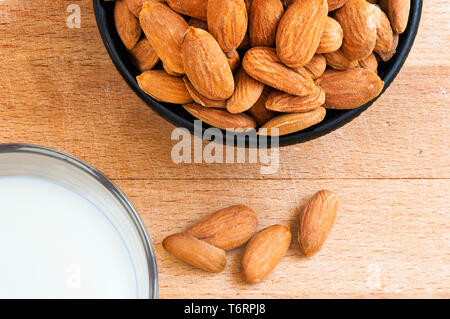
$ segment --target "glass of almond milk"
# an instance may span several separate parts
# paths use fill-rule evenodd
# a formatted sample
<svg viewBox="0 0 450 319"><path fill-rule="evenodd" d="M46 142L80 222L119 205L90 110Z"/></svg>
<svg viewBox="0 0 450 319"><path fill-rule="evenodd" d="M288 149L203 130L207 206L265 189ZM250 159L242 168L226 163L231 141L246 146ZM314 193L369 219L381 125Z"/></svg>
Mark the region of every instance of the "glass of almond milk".
<svg viewBox="0 0 450 319"><path fill-rule="evenodd" d="M118 188L96 169L71 156L45 147L21 144L0 144L0 298L156 298L158 289L156 262L150 242L142 222L132 205Z"/></svg>

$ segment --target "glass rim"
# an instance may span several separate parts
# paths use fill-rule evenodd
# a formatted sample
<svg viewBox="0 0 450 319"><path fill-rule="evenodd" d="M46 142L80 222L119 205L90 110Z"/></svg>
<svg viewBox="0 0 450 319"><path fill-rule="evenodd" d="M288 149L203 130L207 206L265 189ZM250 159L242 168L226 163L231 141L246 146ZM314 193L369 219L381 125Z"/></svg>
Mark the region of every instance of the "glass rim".
<svg viewBox="0 0 450 319"><path fill-rule="evenodd" d="M158 276L156 259L151 242L142 220L135 208L123 192L112 181L96 168L85 162L73 156L49 147L31 144L21 143L0 143L0 154L9 153L26 153L44 156L61 161L83 171L98 182L117 200L127 213L131 219L133 224L137 231L144 248L147 261L147 267L149 275L149 298L154 299L158 298Z"/></svg>

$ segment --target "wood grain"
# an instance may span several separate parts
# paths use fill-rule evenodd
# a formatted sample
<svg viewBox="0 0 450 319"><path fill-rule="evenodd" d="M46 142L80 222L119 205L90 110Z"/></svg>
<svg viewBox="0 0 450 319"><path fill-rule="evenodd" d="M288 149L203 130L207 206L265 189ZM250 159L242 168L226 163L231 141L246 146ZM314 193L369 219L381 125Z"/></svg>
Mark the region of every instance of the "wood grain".
<svg viewBox="0 0 450 319"><path fill-rule="evenodd" d="M450 26L447 20L450 10L446 0L424 1L424 11L418 36L407 62L391 87L368 111L339 130L313 141L280 149L280 169L274 175L260 175L260 164L174 164L169 156L175 142L170 139L173 126L160 118L137 97L117 72L105 50L96 27L91 1L4 0L0 2L0 132L1 142L22 142L46 145L74 155L90 163L116 181L137 207L148 229L156 250L160 274L160 297L203 297L450 297L450 251L449 247L450 187L450 118L447 106L450 89ZM229 265L224 273L211 276L182 264L163 250L160 244L164 237L183 228L216 209L242 202L251 205L259 214L260 228L276 223L287 223L295 230L295 217L306 198L320 188L329 188L339 193L342 203L337 222L323 250L310 260L301 258L294 240L286 257L266 281L256 286L245 285L238 277L239 250L229 253ZM66 26L67 8L71 3L81 6L81 29L70 29Z"/></svg>
<svg viewBox="0 0 450 319"><path fill-rule="evenodd" d="M252 298L293 297L297 298L316 297L425 297L448 296L450 284L450 257L449 253L450 227L448 220L448 192L450 180L349 180L290 180L252 181L250 188L248 180L189 181L188 188L185 181L120 181L119 186L125 189L140 213L152 237L158 261L161 297L192 297L196 298L225 297ZM239 260L243 249L237 249L228 253L228 265L223 273L212 275L185 264L168 254L161 246L163 238L175 232L184 231L198 221L219 209L238 203L247 204L254 209L258 216L259 223L257 231L277 223L291 226L293 238L289 251L274 271L262 283L255 285L246 284L239 276ZM297 217L308 198L321 188L338 191L340 205L336 222L322 250L316 255L307 259L301 256L297 240Z"/></svg>

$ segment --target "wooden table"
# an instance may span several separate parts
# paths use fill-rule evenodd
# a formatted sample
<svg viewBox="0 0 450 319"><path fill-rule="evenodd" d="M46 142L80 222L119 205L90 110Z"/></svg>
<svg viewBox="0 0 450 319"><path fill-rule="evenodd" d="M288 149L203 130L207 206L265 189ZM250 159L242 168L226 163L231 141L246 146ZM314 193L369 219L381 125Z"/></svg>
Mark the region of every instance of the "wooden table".
<svg viewBox="0 0 450 319"><path fill-rule="evenodd" d="M122 188L139 211L152 240L159 266L160 298L211 297L286 297L290 298L329 297L450 297L450 291L450 119L448 109L450 89L450 25L447 20L450 12L447 0L426 1L419 33L409 59L392 86L369 110L346 126L319 139L280 150L280 168L276 174L262 176L259 164L175 164L171 159L171 150L176 142L170 139L173 126L160 118L135 95L115 69L97 32L91 0L5 0L0 2L0 142L19 142L39 144L55 148L85 160L102 171ZM307 198L322 187L338 192L341 205L335 226L322 250L314 257L305 260L299 252L296 235L286 256L266 280L256 285L245 284L239 277L239 249L228 254L228 265L223 273L215 275L207 274L182 263L163 250L161 242L165 236L185 229L196 221L220 208L239 203L251 205L259 216L259 229L278 223L289 225L296 234L296 217ZM67 6L77 3L81 9L81 28L66 27Z"/></svg>

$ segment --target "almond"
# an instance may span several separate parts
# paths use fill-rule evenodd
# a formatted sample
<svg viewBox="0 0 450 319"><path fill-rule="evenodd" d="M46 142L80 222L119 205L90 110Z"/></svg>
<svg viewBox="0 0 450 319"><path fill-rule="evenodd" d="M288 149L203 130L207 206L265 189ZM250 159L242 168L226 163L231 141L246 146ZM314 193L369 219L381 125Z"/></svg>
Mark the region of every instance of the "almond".
<svg viewBox="0 0 450 319"><path fill-rule="evenodd" d="M265 107L266 102L269 95L272 90L269 86L265 86L261 95L257 102L248 110L248 112L255 120L258 124L258 125L262 125L264 124L277 115L277 113L269 110Z"/></svg>
<svg viewBox="0 0 450 319"><path fill-rule="evenodd" d="M207 17L207 10L208 0L165 0L169 6L175 11L181 14L196 18L202 20L206 21Z"/></svg>
<svg viewBox="0 0 450 319"><path fill-rule="evenodd" d="M207 22L196 18L192 18L188 21L188 25L193 27L202 29L208 31L208 29Z"/></svg>
<svg viewBox="0 0 450 319"><path fill-rule="evenodd" d="M188 25L184 19L179 15L165 5L158 2L145 2L140 15L140 23L145 34L152 46L158 56L167 67L174 72L180 74L185 74L181 55L181 48L180 48L183 38L183 36L188 27Z"/></svg>
<svg viewBox="0 0 450 319"><path fill-rule="evenodd" d="M137 81L140 88L149 95L159 101L176 104L183 104L192 102L192 99L188 92L184 83L181 78L168 75L164 70L151 70L143 73L137 77Z"/></svg>
<svg viewBox="0 0 450 319"><path fill-rule="evenodd" d="M243 205L236 205L218 211L192 227L188 231L189 234L216 247L226 250L231 250L240 246L246 242L252 235L255 231L257 224L257 217L255 213L250 207Z"/></svg>
<svg viewBox="0 0 450 319"><path fill-rule="evenodd" d="M193 116L212 126L225 130L235 131L243 129L246 130L254 129L256 126L256 122L249 116L245 114L232 114L225 110L220 109L208 108L202 106L196 103L183 105L184 109L188 112Z"/></svg>
<svg viewBox="0 0 450 319"><path fill-rule="evenodd" d="M381 0L379 2L382 9L388 13L392 25L393 31L397 34L401 34L405 31L408 24L410 10L411 0Z"/></svg>
<svg viewBox="0 0 450 319"><path fill-rule="evenodd" d="M246 35L248 20L246 8L244 0L209 0L208 3L207 15L208 29L215 38L224 52L229 52L238 47Z"/></svg>
<svg viewBox="0 0 450 319"><path fill-rule="evenodd" d="M326 60L324 56L319 54L316 54L310 62L304 66L304 69L311 74L312 78L315 79L319 78L325 71L327 64Z"/></svg>
<svg viewBox="0 0 450 319"><path fill-rule="evenodd" d="M295 2L295 0L282 0L282 2L284 9L285 9L291 5L291 4Z"/></svg>
<svg viewBox="0 0 450 319"><path fill-rule="evenodd" d="M130 11L131 12L138 18L143 5L143 0L125 0Z"/></svg>
<svg viewBox="0 0 450 319"><path fill-rule="evenodd" d="M244 280L249 283L257 283L263 280L268 275L269 275L278 264L289 248L291 240L291 233L289 227L280 225L275 225L258 232L250 241L247 245L241 259L241 272Z"/></svg>
<svg viewBox="0 0 450 319"><path fill-rule="evenodd" d="M385 52L379 51L376 52L384 62L386 62L388 61L395 55L398 44L399 39L399 35L394 33L392 45L389 51Z"/></svg>
<svg viewBox="0 0 450 319"><path fill-rule="evenodd" d="M178 73L170 69L166 64L162 63L163 67L163 68L167 74L171 75L172 76L181 77L185 74Z"/></svg>
<svg viewBox="0 0 450 319"><path fill-rule="evenodd" d="M325 26L327 19L328 7L327 0L298 0L290 5L282 17L278 27L276 39L276 45L277 53L281 61L288 66L293 67L302 66L306 64L312 59L318 48Z"/></svg>
<svg viewBox="0 0 450 319"><path fill-rule="evenodd" d="M133 58L133 60L139 71L143 72L151 69L155 66L159 59L155 52L151 46L150 42L145 37L140 40L130 52Z"/></svg>
<svg viewBox="0 0 450 319"><path fill-rule="evenodd" d="M376 56L372 53L370 56L365 59L359 61L359 66L373 71L373 72L377 73L378 66L378 62Z"/></svg>
<svg viewBox="0 0 450 319"><path fill-rule="evenodd" d="M227 100L226 105L226 109L231 113L240 113L246 111L252 107L256 102L259 98L265 85L251 77L241 68L237 73L235 79L235 90L232 96Z"/></svg>
<svg viewBox="0 0 450 319"><path fill-rule="evenodd" d="M143 6L143 3L152 1L164 3L166 1L164 0L126 0L129 9L138 19ZM110 1L114 1L112 0L107 0Z"/></svg>
<svg viewBox="0 0 450 319"><path fill-rule="evenodd" d="M328 8L329 12L336 10L344 6L347 1L348 0L328 0Z"/></svg>
<svg viewBox="0 0 450 319"><path fill-rule="evenodd" d="M258 134L264 135L273 136L279 135L280 136L293 133L305 129L314 125L321 122L325 118L326 112L325 108L319 107L311 111L303 113L291 113L279 115L275 117L263 125L262 125ZM278 129L278 134L276 130L271 130L274 129Z"/></svg>
<svg viewBox="0 0 450 319"><path fill-rule="evenodd" d="M226 263L226 256L225 251L198 239L191 235L182 233L179 233L166 237L162 244L165 250L181 260L193 266L209 272L218 273L224 270Z"/></svg>
<svg viewBox="0 0 450 319"><path fill-rule="evenodd" d="M190 95L194 101L202 106L206 107L219 108L225 108L226 106L226 100L211 100L201 95L193 86L190 82L186 75L183 79L183 80Z"/></svg>
<svg viewBox="0 0 450 319"><path fill-rule="evenodd" d="M128 8L128 6L125 0L116 0L114 8L114 16L116 29L118 34L126 48L130 50L136 45L142 33L141 26L139 25L139 21Z"/></svg>
<svg viewBox="0 0 450 319"><path fill-rule="evenodd" d="M298 239L302 252L307 256L311 256L320 250L330 232L335 220L338 208L338 200L336 194L328 190L321 190L314 195L307 203L299 219L298 235Z"/></svg>
<svg viewBox="0 0 450 319"><path fill-rule="evenodd" d="M143 5L143 3L152 1L156 2L160 2L162 3L165 1L163 0L125 0L127 3L129 9L138 19Z"/></svg>
<svg viewBox="0 0 450 319"><path fill-rule="evenodd" d="M233 73L239 68L240 64L240 58L239 53L235 50L225 53L225 55L226 57L229 65Z"/></svg>
<svg viewBox="0 0 450 319"><path fill-rule="evenodd" d="M248 50L251 46L250 40L249 33L247 32L243 40L237 49L238 50Z"/></svg>
<svg viewBox="0 0 450 319"><path fill-rule="evenodd" d="M379 78L377 74L370 70L357 67L346 71L326 71L324 75L315 82L325 90L326 100L324 105L326 108L337 109L353 109L363 105L375 98L380 94L384 86L384 82Z"/></svg>
<svg viewBox="0 0 450 319"><path fill-rule="evenodd" d="M250 14L252 4L253 0L244 0L246 8L247 14L248 17Z"/></svg>
<svg viewBox="0 0 450 319"><path fill-rule="evenodd" d="M333 68L337 70L345 70L357 67L358 65L358 61L356 60L350 60L343 54L341 50L340 50L333 52L324 54L324 56L328 65Z"/></svg>
<svg viewBox="0 0 450 319"><path fill-rule="evenodd" d="M192 84L200 94L212 100L223 100L228 98L234 93L234 80L232 72L225 55L212 35L206 31L198 28L190 27L185 34L182 44L182 56L186 74Z"/></svg>
<svg viewBox="0 0 450 319"><path fill-rule="evenodd" d="M376 42L374 50L376 52L389 52L392 46L393 42L393 38L394 36L390 21L387 15L376 5L371 5L373 11L374 9L374 14L378 17L377 22L378 20L377 29L377 35Z"/></svg>
<svg viewBox="0 0 450 319"><path fill-rule="evenodd" d="M377 33L376 30L376 19L371 8L372 5L365 0L348 0L344 6L335 13L335 18L341 26L344 34L342 47L341 49L345 56L350 60L360 60L365 58L371 54L375 46Z"/></svg>
<svg viewBox="0 0 450 319"><path fill-rule="evenodd" d="M269 96L266 102L266 108L273 111L284 112L294 112L292 113L301 112L308 112L313 110L323 105L325 101L325 94L324 90L319 87L316 87L313 93L305 97L301 97L282 92L277 91L273 91Z"/></svg>
<svg viewBox="0 0 450 319"><path fill-rule="evenodd" d="M252 77L261 82L279 90L295 95L302 96L308 95L314 89L314 84L311 76L308 72L299 73L283 65L276 53L275 49L266 47L254 47L247 51L242 62L244 70Z"/></svg>
<svg viewBox="0 0 450 319"><path fill-rule="evenodd" d="M341 47L343 39L343 31L339 23L334 19L328 16L327 18L324 31L322 36L320 40L319 46L316 53L318 54L325 53L335 52Z"/></svg>
<svg viewBox="0 0 450 319"><path fill-rule="evenodd" d="M252 4L249 19L249 29L250 41L252 46L273 46L276 38L277 28L284 11L282 4L280 0L254 0Z"/></svg>

